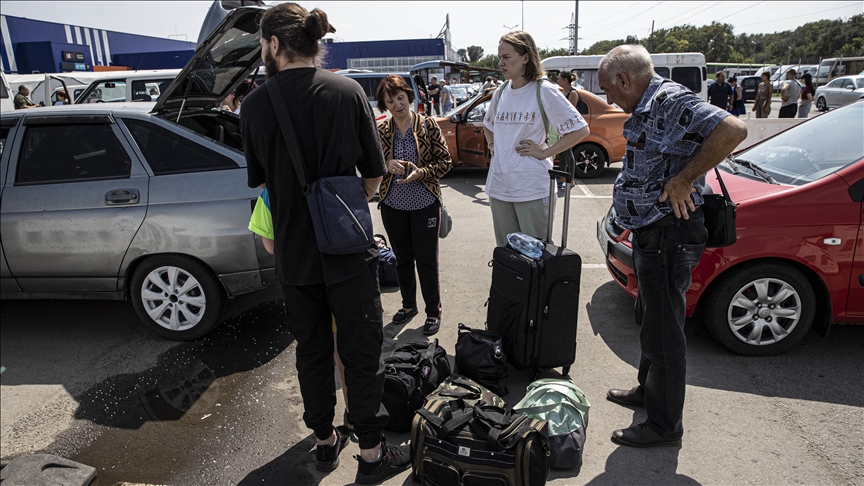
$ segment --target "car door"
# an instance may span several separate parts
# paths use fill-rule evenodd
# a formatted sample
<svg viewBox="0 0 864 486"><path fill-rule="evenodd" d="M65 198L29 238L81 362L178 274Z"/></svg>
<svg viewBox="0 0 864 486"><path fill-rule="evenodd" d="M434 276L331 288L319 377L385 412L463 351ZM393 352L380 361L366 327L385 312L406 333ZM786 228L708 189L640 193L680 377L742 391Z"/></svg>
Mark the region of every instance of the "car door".
<svg viewBox="0 0 864 486"><path fill-rule="evenodd" d="M742 82L742 98L745 100L751 100L755 99L757 89L760 81L759 78L753 77L746 77Z"/></svg>
<svg viewBox="0 0 864 486"><path fill-rule="evenodd" d="M860 94L855 92L856 87L855 80L850 78L851 79L844 79L841 88L838 92L838 98L837 102L838 106L841 106L854 101L860 97Z"/></svg>
<svg viewBox="0 0 864 486"><path fill-rule="evenodd" d="M858 203L858 209L859 223L852 266L852 273L849 284L849 297L847 303L847 316L859 320L864 319L864 178L863 178L852 184L848 192L849 196Z"/></svg>
<svg viewBox="0 0 864 486"><path fill-rule="evenodd" d="M487 167L489 163L490 157L488 151L484 130L483 121L489 107L491 98L484 101L477 103L465 112L462 122L456 125L459 157L463 164L481 167Z"/></svg>
<svg viewBox="0 0 864 486"><path fill-rule="evenodd" d="M146 213L148 197L148 176L123 137L110 114L73 114L52 116L35 113L27 115L17 131L10 155L10 166L2 196L2 221L3 248L11 272L24 292L116 292L118 273L123 258Z"/></svg>
<svg viewBox="0 0 864 486"><path fill-rule="evenodd" d="M831 82L826 88L826 102L829 107L836 107L838 103L837 98L838 93L843 83L843 79L838 79Z"/></svg>
<svg viewBox="0 0 864 486"><path fill-rule="evenodd" d="M5 185L6 174L9 163L9 149L10 143L14 138L19 117L4 117L0 123L0 201L2 201L3 186ZM6 294L20 292L21 290L11 273L9 269L3 245L3 240L2 233L0 233L0 293Z"/></svg>

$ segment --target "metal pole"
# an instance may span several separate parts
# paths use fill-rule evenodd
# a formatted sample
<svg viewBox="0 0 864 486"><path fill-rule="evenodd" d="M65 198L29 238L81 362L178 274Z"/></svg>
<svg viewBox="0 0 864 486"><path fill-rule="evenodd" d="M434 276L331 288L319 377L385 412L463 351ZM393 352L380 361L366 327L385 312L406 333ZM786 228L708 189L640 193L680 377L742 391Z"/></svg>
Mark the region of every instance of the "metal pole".
<svg viewBox="0 0 864 486"><path fill-rule="evenodd" d="M574 27L574 44L573 42L574 50L573 55L578 55L578 39L579 41L578 32L578 23L579 25L578 16L578 12L579 10L578 5L579 1L575 0L575 4Z"/></svg>
<svg viewBox="0 0 864 486"><path fill-rule="evenodd" d="M524 0L522 0L521 5L522 3L522 30L525 31L524 16Z"/></svg>

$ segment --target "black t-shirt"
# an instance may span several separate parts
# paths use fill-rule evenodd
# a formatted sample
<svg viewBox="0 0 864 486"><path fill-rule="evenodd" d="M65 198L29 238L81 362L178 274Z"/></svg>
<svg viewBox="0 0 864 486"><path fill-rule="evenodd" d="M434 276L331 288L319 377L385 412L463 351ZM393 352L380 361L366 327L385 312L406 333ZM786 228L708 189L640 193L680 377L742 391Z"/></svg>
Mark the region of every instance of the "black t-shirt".
<svg viewBox="0 0 864 486"><path fill-rule="evenodd" d="M435 94L430 95L432 99L436 104L440 102L440 89L440 85L436 83L426 86L429 91L433 90L438 89L439 91Z"/></svg>
<svg viewBox="0 0 864 486"><path fill-rule="evenodd" d="M715 82L708 90L708 99L710 104L725 109L727 108L729 101L729 96L734 93L730 84L724 81L722 85Z"/></svg>
<svg viewBox="0 0 864 486"><path fill-rule="evenodd" d="M357 276L379 253L373 244L367 252L351 255L323 255L318 248L308 206L286 146L266 87L262 85L245 97L241 110L241 121L249 187L256 187L265 182L269 190L275 237L276 271L281 283L291 285L333 284ZM358 83L346 77L316 68L296 68L280 71L275 75L296 131L309 182L328 176L356 175L357 171L366 179L384 176L386 169L377 129L367 97Z"/></svg>

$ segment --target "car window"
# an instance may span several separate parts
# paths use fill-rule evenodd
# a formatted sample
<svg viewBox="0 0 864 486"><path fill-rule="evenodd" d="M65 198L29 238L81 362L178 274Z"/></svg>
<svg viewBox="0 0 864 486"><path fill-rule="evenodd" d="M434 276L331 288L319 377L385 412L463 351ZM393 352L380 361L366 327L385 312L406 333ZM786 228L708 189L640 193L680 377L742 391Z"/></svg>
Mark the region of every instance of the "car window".
<svg viewBox="0 0 864 486"><path fill-rule="evenodd" d="M830 82L826 87L833 88L839 87L842 80L837 79Z"/></svg>
<svg viewBox="0 0 864 486"><path fill-rule="evenodd" d="M802 185L819 179L835 172L864 157L864 145L860 136L864 131L864 103L858 102L839 109L831 111L785 131L752 148L738 154L737 158L755 163L781 184Z"/></svg>
<svg viewBox="0 0 864 486"><path fill-rule="evenodd" d="M164 82L170 83L173 79L171 77L166 79L148 80L144 81L140 80L132 82L132 101L156 101L159 94L159 86Z"/></svg>
<svg viewBox="0 0 864 486"><path fill-rule="evenodd" d="M4 127L0 128L0 156L2 156L3 151L6 144L6 141L9 133L11 129L10 127Z"/></svg>
<svg viewBox="0 0 864 486"><path fill-rule="evenodd" d="M109 80L98 84L92 91L85 102L86 103L109 102L120 102L126 100L126 80Z"/></svg>
<svg viewBox="0 0 864 486"><path fill-rule="evenodd" d="M654 69L655 73L664 78L669 78L670 74L670 72L669 68L665 67L656 67L655 65Z"/></svg>
<svg viewBox="0 0 864 486"><path fill-rule="evenodd" d="M9 92L5 84L6 83L0 82L0 98L5 99L11 98L10 97Z"/></svg>
<svg viewBox="0 0 864 486"><path fill-rule="evenodd" d="M108 124L58 124L53 125L31 125L27 127L20 153L16 177L16 184L31 184L123 178L129 178L131 169L131 159Z"/></svg>
<svg viewBox="0 0 864 486"><path fill-rule="evenodd" d="M466 121L474 122L478 121L482 122L487 112L489 104L491 100L488 100L475 106L470 110L466 116Z"/></svg>
<svg viewBox="0 0 864 486"><path fill-rule="evenodd" d="M859 89L864 88L864 78L859 78L856 80L857 84L857 88Z"/></svg>
<svg viewBox="0 0 864 486"><path fill-rule="evenodd" d="M672 74L671 79L676 82L686 87L695 93L699 93L702 89L701 82L701 70L696 67L676 67L672 69Z"/></svg>
<svg viewBox="0 0 864 486"><path fill-rule="evenodd" d="M152 123L133 119L123 119L125 123L155 175L159 175L230 169L239 167L232 159L200 145L191 140L169 130Z"/></svg>

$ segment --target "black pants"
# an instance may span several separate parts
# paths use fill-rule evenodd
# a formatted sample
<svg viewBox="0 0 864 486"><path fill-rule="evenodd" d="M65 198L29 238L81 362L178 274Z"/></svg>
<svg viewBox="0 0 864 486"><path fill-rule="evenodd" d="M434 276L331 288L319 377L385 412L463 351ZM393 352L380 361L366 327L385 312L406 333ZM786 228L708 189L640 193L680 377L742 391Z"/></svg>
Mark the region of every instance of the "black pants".
<svg viewBox="0 0 864 486"><path fill-rule="evenodd" d="M674 213L647 228L634 230L633 249L634 268L638 285L638 295L635 307L635 318L640 327L641 358L638 373L638 382L644 393L648 425L655 433L668 438L680 438L683 433L682 419L685 394L686 362L686 338L684 332L686 309L685 293L689 289L692 279L691 273L701 258L707 238L701 208L687 219L676 219Z"/></svg>
<svg viewBox="0 0 864 486"><path fill-rule="evenodd" d="M377 274L377 261L373 261L362 273L346 281L331 285L283 286L289 329L297 340L296 363L304 408L303 420L320 441L329 438L333 431L334 409L336 404L331 313L335 318L338 335L338 352L345 369L345 376L350 414L361 449L373 449L381 440L381 430L388 422L388 413L381 403L383 392L384 376L381 348L383 339L382 326L382 312Z"/></svg>
<svg viewBox="0 0 864 486"><path fill-rule="evenodd" d="M797 104L791 104L786 106L781 107L779 113L778 118L795 118L797 114L798 108Z"/></svg>
<svg viewBox="0 0 864 486"><path fill-rule="evenodd" d="M438 265L438 236L440 220L440 205L437 201L428 207L413 211L403 211L390 208L385 204L381 204L381 217L397 260L397 272L399 280L403 308L417 309L416 291L415 264L425 305L426 317L440 318L441 310Z"/></svg>

